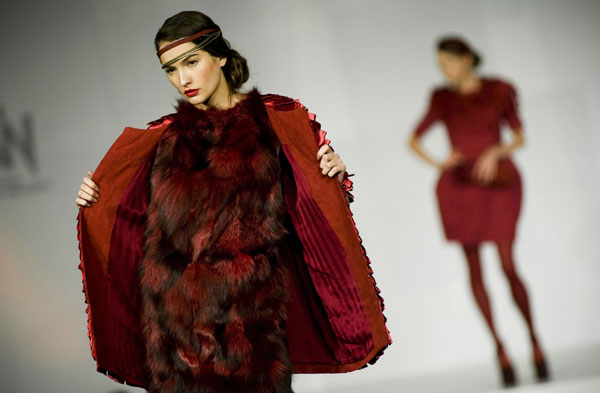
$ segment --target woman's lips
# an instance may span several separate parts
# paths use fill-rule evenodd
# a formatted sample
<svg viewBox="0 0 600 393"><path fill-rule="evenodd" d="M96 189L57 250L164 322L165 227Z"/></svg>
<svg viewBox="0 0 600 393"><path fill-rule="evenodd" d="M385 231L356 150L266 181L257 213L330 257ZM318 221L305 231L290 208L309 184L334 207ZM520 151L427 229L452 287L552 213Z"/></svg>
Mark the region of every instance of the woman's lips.
<svg viewBox="0 0 600 393"><path fill-rule="evenodd" d="M200 90L196 89L189 89L184 92L184 93L186 96L191 97L195 96L198 92Z"/></svg>

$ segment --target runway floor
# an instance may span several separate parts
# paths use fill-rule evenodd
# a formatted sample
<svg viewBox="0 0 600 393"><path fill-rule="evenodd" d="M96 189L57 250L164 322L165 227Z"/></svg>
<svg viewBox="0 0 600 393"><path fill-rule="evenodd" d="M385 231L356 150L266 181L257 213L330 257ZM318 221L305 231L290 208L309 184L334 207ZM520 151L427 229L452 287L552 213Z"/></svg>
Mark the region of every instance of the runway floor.
<svg viewBox="0 0 600 393"><path fill-rule="evenodd" d="M543 383L537 383L534 378L532 366L528 359L517 359L514 364L519 382L518 386L506 389L501 387L499 373L492 363L441 371L424 375L419 375L378 382L367 385L338 388L328 388L311 390L297 389L297 393L311 392L326 393L456 393L600 393L600 347L596 346L548 354L550 371L552 375L551 381Z"/></svg>
<svg viewBox="0 0 600 393"><path fill-rule="evenodd" d="M330 375L326 380L320 379L320 387L310 383L311 375L296 376L294 386L295 393L600 393L600 346L595 346L548 354L549 364L553 379L544 383L537 383L534 378L532 367L528 359L516 358L514 364L520 384L516 387L506 389L500 388L499 374L493 362L420 375L400 376L398 378L348 386L344 386L344 375ZM110 393L140 393L144 390L128 387L123 387L107 391Z"/></svg>
<svg viewBox="0 0 600 393"><path fill-rule="evenodd" d="M485 393L505 393L509 392L513 393L600 393L600 376L596 376L594 377L584 377L575 379L558 381L537 385L523 386L511 389L494 390Z"/></svg>

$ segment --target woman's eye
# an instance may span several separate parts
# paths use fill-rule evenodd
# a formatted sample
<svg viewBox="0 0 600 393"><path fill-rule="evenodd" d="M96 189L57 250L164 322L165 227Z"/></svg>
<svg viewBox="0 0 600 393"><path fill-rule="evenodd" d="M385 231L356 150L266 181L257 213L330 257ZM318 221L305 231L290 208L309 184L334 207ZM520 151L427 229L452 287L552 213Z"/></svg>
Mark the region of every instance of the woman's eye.
<svg viewBox="0 0 600 393"><path fill-rule="evenodd" d="M173 74L174 70L175 69L167 69L165 72L169 75Z"/></svg>
<svg viewBox="0 0 600 393"><path fill-rule="evenodd" d="M197 62L197 60L189 60L188 62L188 66L192 66L196 64Z"/></svg>

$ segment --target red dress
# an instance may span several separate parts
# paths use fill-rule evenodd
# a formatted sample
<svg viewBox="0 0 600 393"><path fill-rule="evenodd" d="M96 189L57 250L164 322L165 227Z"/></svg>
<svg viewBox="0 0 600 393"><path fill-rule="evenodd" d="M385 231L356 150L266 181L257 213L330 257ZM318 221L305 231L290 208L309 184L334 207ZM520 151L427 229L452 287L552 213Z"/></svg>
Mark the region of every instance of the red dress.
<svg viewBox="0 0 600 393"><path fill-rule="evenodd" d="M459 170L444 171L438 180L436 192L443 225L447 239L458 241L465 244L475 244L484 241L512 241L515 236L515 229L521 206L522 187L520 175L514 163L508 158L501 160L499 166L502 177L508 179L503 185L484 186L472 180L465 180L465 172L469 174L472 166L480 155L490 146L501 143L501 126L506 122L513 130L522 128L518 112L515 89L507 82L497 79L481 78L481 89L475 93L463 94L446 87L436 89L432 95L428 111L414 131L414 136L421 136L437 121L441 121L445 124L452 147L465 157L465 166Z"/></svg>

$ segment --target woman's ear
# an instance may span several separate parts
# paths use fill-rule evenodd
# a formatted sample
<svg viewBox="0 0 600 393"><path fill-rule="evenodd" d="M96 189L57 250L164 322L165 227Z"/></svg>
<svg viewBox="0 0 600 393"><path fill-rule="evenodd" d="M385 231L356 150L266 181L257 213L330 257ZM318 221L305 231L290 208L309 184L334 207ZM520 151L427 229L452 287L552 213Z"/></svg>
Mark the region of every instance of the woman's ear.
<svg viewBox="0 0 600 393"><path fill-rule="evenodd" d="M219 63L220 67L221 67L225 66L227 62L227 58L226 57L222 57L219 59Z"/></svg>
<svg viewBox="0 0 600 393"><path fill-rule="evenodd" d="M475 56L471 53L470 53L466 55L467 59L467 62L471 68L475 68Z"/></svg>

